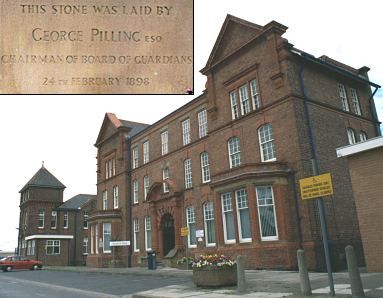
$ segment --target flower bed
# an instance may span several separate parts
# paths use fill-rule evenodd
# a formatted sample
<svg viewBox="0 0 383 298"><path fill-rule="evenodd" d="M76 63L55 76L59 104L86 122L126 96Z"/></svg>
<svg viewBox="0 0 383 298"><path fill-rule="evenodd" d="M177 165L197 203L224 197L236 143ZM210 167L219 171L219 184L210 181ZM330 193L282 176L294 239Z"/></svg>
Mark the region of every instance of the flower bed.
<svg viewBox="0 0 383 298"><path fill-rule="evenodd" d="M201 255L200 257L194 260L192 265L193 269L193 282L198 286L207 287L230 286L237 284L237 269L235 261L231 258L223 255Z"/></svg>

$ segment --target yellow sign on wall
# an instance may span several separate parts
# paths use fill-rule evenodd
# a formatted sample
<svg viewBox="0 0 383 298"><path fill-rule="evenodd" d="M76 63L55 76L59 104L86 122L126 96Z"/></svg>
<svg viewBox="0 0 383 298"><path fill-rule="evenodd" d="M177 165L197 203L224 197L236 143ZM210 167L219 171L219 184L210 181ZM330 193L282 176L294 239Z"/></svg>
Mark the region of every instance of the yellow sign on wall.
<svg viewBox="0 0 383 298"><path fill-rule="evenodd" d="M321 197L331 195L333 194L333 189L331 176L330 172L322 175L314 176L302 179L299 180L300 184L300 188L301 196L303 200Z"/></svg>
<svg viewBox="0 0 383 298"><path fill-rule="evenodd" d="M181 236L188 236L189 232L188 227L181 227Z"/></svg>

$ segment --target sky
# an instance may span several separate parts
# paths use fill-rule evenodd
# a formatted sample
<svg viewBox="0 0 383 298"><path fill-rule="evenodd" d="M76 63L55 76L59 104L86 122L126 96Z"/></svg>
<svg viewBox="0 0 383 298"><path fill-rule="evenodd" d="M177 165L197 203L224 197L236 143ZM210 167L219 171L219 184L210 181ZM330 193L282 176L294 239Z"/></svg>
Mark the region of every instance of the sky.
<svg viewBox="0 0 383 298"><path fill-rule="evenodd" d="M39 169L44 161L44 166L67 187L64 193L64 201L80 193L96 194L96 149L94 145L106 111L114 113L121 119L152 124L197 96L204 90L206 79L199 71L205 66L225 18L229 14L263 26L273 20L290 27L283 36L298 48L319 57L323 54L356 68L367 66L371 68L369 75L371 81L383 86L382 36L381 13L378 8L380 0L340 0L336 1L272 0L263 1L255 0L194 0L194 84L195 96L106 95L58 96L26 95L0 96L0 157L1 161L0 182L1 189L0 202L0 251L13 251L17 245L17 231L19 216L19 191ZM380 89L374 97L380 121L383 121L383 93Z"/></svg>

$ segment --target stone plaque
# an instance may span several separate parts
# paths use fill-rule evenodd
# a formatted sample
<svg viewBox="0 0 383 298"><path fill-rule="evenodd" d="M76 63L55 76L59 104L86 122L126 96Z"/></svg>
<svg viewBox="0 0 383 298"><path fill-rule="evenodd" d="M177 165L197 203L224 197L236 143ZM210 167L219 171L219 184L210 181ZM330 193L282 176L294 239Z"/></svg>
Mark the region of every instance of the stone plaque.
<svg viewBox="0 0 383 298"><path fill-rule="evenodd" d="M90 1L80 0L75 1L41 0L24 1L16 0L0 0L0 93L7 94L161 94L184 94L193 87L193 0L94 0Z"/></svg>

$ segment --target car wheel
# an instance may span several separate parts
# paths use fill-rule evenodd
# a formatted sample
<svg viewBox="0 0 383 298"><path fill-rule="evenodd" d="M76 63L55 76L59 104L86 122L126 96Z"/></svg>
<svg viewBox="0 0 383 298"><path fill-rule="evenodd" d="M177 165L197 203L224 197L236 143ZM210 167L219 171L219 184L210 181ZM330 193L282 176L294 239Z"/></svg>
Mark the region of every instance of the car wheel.
<svg viewBox="0 0 383 298"><path fill-rule="evenodd" d="M11 266L7 266L6 269L7 272L11 272L13 269L13 267Z"/></svg>
<svg viewBox="0 0 383 298"><path fill-rule="evenodd" d="M39 267L36 263L34 266L33 264L32 270L38 270L39 268Z"/></svg>

